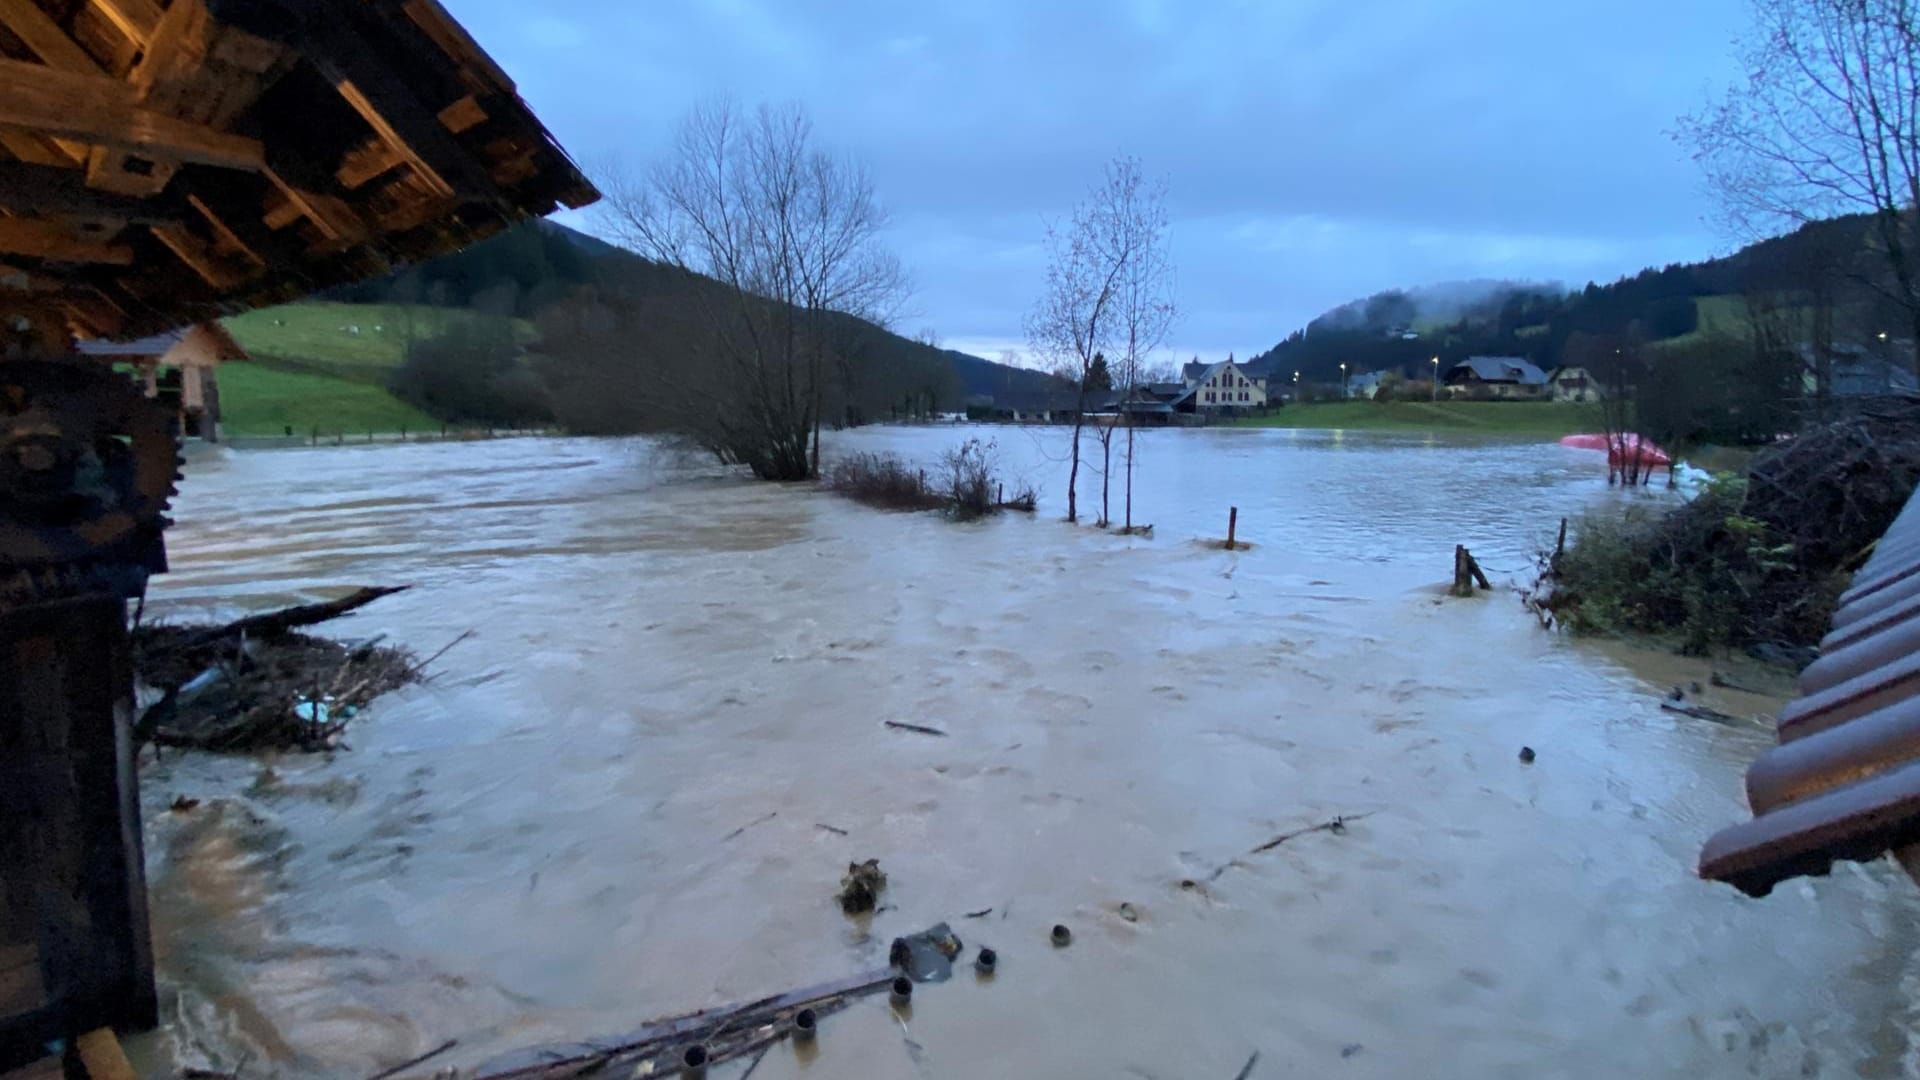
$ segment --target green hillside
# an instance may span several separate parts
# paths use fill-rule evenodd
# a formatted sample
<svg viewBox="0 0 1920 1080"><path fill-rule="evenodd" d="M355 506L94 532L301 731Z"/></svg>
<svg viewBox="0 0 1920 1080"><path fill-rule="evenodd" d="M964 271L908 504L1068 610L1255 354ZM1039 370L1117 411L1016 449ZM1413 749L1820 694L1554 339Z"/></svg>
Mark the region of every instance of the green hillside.
<svg viewBox="0 0 1920 1080"><path fill-rule="evenodd" d="M324 434L439 430L439 422L398 400L384 388L334 377L278 370L255 361L224 364L218 373L224 429L229 436L282 436L290 426L296 435L307 435L316 428Z"/></svg>
<svg viewBox="0 0 1920 1080"><path fill-rule="evenodd" d="M226 328L254 358L253 363L225 365L220 372L224 424L229 434L243 436L283 435L288 426L302 436L312 431L385 432L437 430L440 423L394 396L387 388L388 375L405 359L408 340L427 341L485 316L468 311L419 305L339 303L313 300L250 312L225 319ZM538 338L534 326L523 318L512 320L515 338L525 345Z"/></svg>
<svg viewBox="0 0 1920 1080"><path fill-rule="evenodd" d="M440 336L453 326L485 317L467 310L406 304L351 304L313 300L232 316L224 322L237 341L264 365L378 383L405 358L408 339L425 340ZM524 345L537 339L537 330L525 319L513 319L515 338Z"/></svg>

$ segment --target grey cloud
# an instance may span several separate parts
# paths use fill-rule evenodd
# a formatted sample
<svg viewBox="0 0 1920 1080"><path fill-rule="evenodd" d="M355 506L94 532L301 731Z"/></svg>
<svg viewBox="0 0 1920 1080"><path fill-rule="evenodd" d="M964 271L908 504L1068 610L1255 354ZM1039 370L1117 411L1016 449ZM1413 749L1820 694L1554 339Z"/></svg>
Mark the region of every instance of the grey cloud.
<svg viewBox="0 0 1920 1080"><path fill-rule="evenodd" d="M919 279L915 325L932 324L950 341L1015 341L1040 272L1038 242L1046 220L1064 212L1114 152L1133 152L1170 181L1185 310L1179 339L1210 353L1261 349L1323 309L1373 290L1456 277L1605 278L1725 246L1700 222L1707 209L1694 170L1663 132L1732 71L1727 42L1739 28L1741 0L1625 0L1602 6L1519 0L1350 0L884 3L874 0L584 0L536 7L513 0L453 0L451 7L508 68L567 146L589 162L615 152L636 160L657 152L686 106L713 93L805 103L825 140L865 158L897 220L896 243Z"/></svg>

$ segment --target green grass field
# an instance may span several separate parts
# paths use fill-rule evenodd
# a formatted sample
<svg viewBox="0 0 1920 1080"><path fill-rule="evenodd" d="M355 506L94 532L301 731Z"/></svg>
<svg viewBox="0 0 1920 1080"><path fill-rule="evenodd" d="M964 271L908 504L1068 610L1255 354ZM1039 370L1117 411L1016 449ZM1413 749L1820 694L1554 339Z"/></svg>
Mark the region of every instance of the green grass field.
<svg viewBox="0 0 1920 1080"><path fill-rule="evenodd" d="M222 366L219 373L225 428L230 435L241 436L281 436L289 425L301 436L317 427L323 434L438 430L439 423L394 397L385 387L388 374L404 360L409 332L415 340L428 340L461 323L481 317L472 312L415 305L355 305L326 302L302 302L245 313L226 320L224 324L255 361ZM538 339L532 323L517 319L513 321L515 336L524 344Z"/></svg>
<svg viewBox="0 0 1920 1080"><path fill-rule="evenodd" d="M402 402L381 387L325 376L276 370L254 362L236 362L220 366L218 373L224 429L229 436L282 436L289 425L297 435L307 436L316 426L324 435L343 431L348 434L438 431L440 423Z"/></svg>
<svg viewBox="0 0 1920 1080"><path fill-rule="evenodd" d="M1554 437L1597 429L1600 420L1594 405L1552 402L1381 402L1358 400L1287 405L1268 416L1241 420L1239 426L1399 431L1434 431Z"/></svg>
<svg viewBox="0 0 1920 1080"><path fill-rule="evenodd" d="M375 382L404 359L409 332L418 341L439 336L450 327L482 317L464 310L394 304L356 305L325 302L304 302L253 311L226 319L225 326L248 352L271 365L282 360L306 370ZM515 336L523 345L535 341L539 334L529 321L514 319Z"/></svg>

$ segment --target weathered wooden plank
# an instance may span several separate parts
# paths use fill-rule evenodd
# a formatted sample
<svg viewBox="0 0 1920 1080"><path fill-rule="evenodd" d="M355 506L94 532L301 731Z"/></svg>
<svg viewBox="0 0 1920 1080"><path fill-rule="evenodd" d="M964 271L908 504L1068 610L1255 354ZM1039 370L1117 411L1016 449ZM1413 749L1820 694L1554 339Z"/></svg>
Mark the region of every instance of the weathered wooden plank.
<svg viewBox="0 0 1920 1080"><path fill-rule="evenodd" d="M265 267L268 262L211 208L196 195L189 195L188 202L202 216L214 233L217 240L216 249L222 248L260 267Z"/></svg>
<svg viewBox="0 0 1920 1080"><path fill-rule="evenodd" d="M102 74L104 69L32 0L0 0L0 22L12 30L50 69L80 74ZM66 140L54 140L59 152L75 162L85 161L88 149L84 144Z"/></svg>
<svg viewBox="0 0 1920 1080"><path fill-rule="evenodd" d="M0 21L46 64L59 70L87 73L100 73L104 69L66 31L42 10L34 0L0 0Z"/></svg>
<svg viewBox="0 0 1920 1080"><path fill-rule="evenodd" d="M140 1080L111 1028L101 1028L80 1036L75 1041L75 1047L89 1080Z"/></svg>
<svg viewBox="0 0 1920 1080"><path fill-rule="evenodd" d="M92 146L87 154L85 174L88 186L98 190L138 198L150 197L164 190L178 171L180 163L164 158L150 158L119 148L104 146Z"/></svg>
<svg viewBox="0 0 1920 1080"><path fill-rule="evenodd" d="M176 159L183 162L256 171L265 167L265 153L259 141L172 118L143 107L130 84L112 77L56 71L45 66L0 59L0 125L110 146L156 159Z"/></svg>
<svg viewBox="0 0 1920 1080"><path fill-rule="evenodd" d="M63 148L39 136L23 131L0 129L0 145L20 161L31 164L65 168L70 168L80 163L81 159L68 155Z"/></svg>
<svg viewBox="0 0 1920 1080"><path fill-rule="evenodd" d="M155 0L90 0L91 6L142 50L148 49L154 33L163 13Z"/></svg>
<svg viewBox="0 0 1920 1080"><path fill-rule="evenodd" d="M294 184L276 170L268 169L265 173L286 202L280 206L266 207L266 222L270 228L279 229L303 216L309 219L329 242L353 242L366 236L369 231L363 220L344 200L305 189Z"/></svg>
<svg viewBox="0 0 1920 1080"><path fill-rule="evenodd" d="M456 134L462 133L486 121L488 116L484 109L473 95L469 94L440 110L438 118L442 124L449 131Z"/></svg>
<svg viewBox="0 0 1920 1080"><path fill-rule="evenodd" d="M0 219L0 253L65 262L104 264L130 266L134 260L131 247L88 238L57 222L23 218Z"/></svg>
<svg viewBox="0 0 1920 1080"><path fill-rule="evenodd" d="M111 218L134 224L172 224L184 220L183 208L177 201L130 197L89 187L87 178L74 170L13 161L0 163L0 208L21 215L56 217Z"/></svg>
<svg viewBox="0 0 1920 1080"><path fill-rule="evenodd" d="M407 156L382 139L375 138L345 153L335 176L347 190L355 190L405 162Z"/></svg>
<svg viewBox="0 0 1920 1080"><path fill-rule="evenodd" d="M238 288L246 279L246 275L229 265L207 244L183 226L158 226L151 229L152 234L210 286L223 292Z"/></svg>
<svg viewBox="0 0 1920 1080"><path fill-rule="evenodd" d="M157 1015L131 736L132 678L124 601L105 598L0 611L0 851L7 851L9 879L33 890L36 901L27 915L35 927L44 970L59 978L59 1014L15 1028L16 1037L54 1020L61 1034L110 1026L130 1030L153 1025Z"/></svg>
<svg viewBox="0 0 1920 1080"><path fill-rule="evenodd" d="M350 80L342 80L335 85L343 98L357 111L373 130L378 138L404 161L438 195L449 196L455 193L452 185L416 150L387 117L381 106L375 104L359 86Z"/></svg>
<svg viewBox="0 0 1920 1080"><path fill-rule="evenodd" d="M491 58L437 0L408 0L403 6L404 13L439 46L441 50L463 68L473 71L476 78L483 79L500 89L511 92L515 90L515 83Z"/></svg>

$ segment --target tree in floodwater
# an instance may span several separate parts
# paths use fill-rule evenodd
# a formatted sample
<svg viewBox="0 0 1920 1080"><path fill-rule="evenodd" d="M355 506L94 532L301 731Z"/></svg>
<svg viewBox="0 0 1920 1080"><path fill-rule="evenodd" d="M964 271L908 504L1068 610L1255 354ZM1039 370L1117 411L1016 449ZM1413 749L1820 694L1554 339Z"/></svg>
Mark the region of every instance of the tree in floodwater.
<svg viewBox="0 0 1920 1080"><path fill-rule="evenodd" d="M1164 344L1178 311L1173 293L1174 271L1168 244L1168 218L1165 181L1145 182L1140 178L1138 163L1128 160L1129 176L1115 211L1123 230L1130 235L1131 256L1119 279L1119 341L1122 348L1118 379L1126 433L1124 452L1124 531L1133 531L1133 480L1136 456L1137 401L1154 381L1171 381L1171 374L1160 380L1151 358Z"/></svg>
<svg viewBox="0 0 1920 1080"><path fill-rule="evenodd" d="M1076 403L1071 439L1067 521L1078 521L1077 485L1081 466L1081 445L1088 407L1102 377L1111 386L1115 380L1107 357L1126 351L1126 309L1128 275L1142 273L1149 246L1164 244L1165 218L1159 190L1146 184L1138 160L1124 156L1107 163L1100 181L1074 209L1069 220L1049 227L1046 239L1049 258L1043 294L1025 323L1031 350L1061 373L1075 389ZM1107 432L1102 446L1110 446L1111 430Z"/></svg>
<svg viewBox="0 0 1920 1080"><path fill-rule="evenodd" d="M1874 243L1886 270L1868 283L1897 304L1910 320L1916 370L1920 371L1920 245L1914 222L1920 210L1920 7L1911 0L1750 0L1755 26L1741 49L1747 79L1701 113L1683 119L1679 137L1694 149L1733 224L1755 235L1853 212L1868 214Z"/></svg>
<svg viewBox="0 0 1920 1080"><path fill-rule="evenodd" d="M749 114L723 99L697 107L682 122L671 154L642 179L605 169L599 178L612 231L627 246L650 259L717 280L724 288L689 290L706 340L696 352L711 360L698 375L656 387L667 425L730 463L744 464L764 480L796 480L815 476L828 371L840 368L853 323L845 315L881 324L907 290L899 261L879 242L886 220L864 167L816 148L811 122L799 107L761 107Z"/></svg>
<svg viewBox="0 0 1920 1080"><path fill-rule="evenodd" d="M1635 487L1651 476L1651 468L1643 462L1636 424L1635 399L1647 371L1640 343L1635 336L1592 335L1576 332L1568 341L1565 352L1567 367L1584 367L1597 383L1598 410L1609 458L1608 483Z"/></svg>

